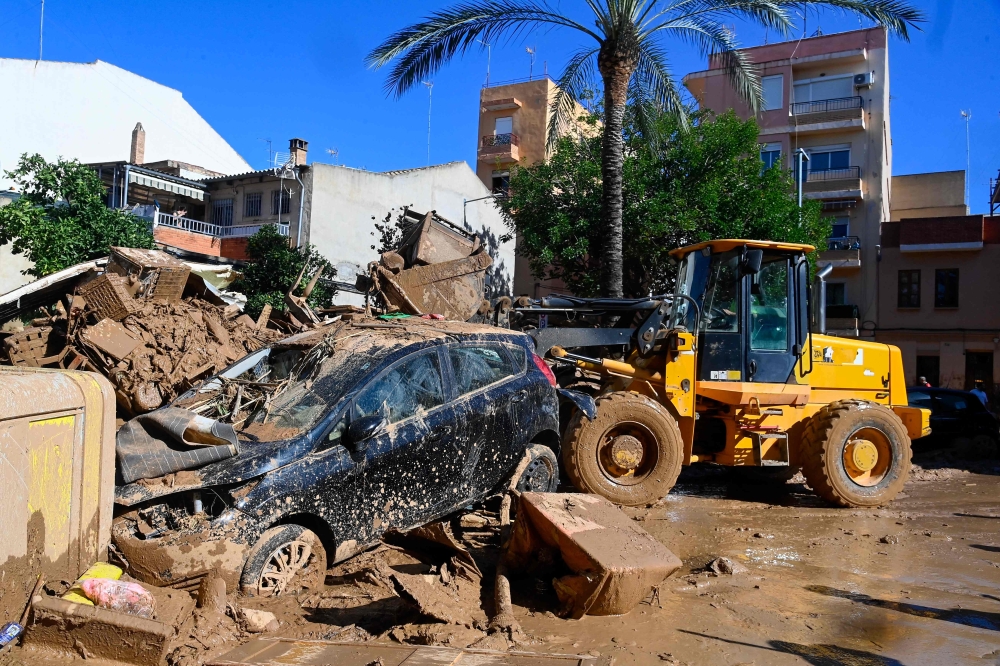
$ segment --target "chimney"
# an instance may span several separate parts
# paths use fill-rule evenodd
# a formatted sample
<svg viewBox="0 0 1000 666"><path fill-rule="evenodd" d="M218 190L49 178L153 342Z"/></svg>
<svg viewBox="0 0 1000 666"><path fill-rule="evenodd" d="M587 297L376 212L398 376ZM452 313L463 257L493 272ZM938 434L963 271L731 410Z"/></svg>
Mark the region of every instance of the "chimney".
<svg viewBox="0 0 1000 666"><path fill-rule="evenodd" d="M129 162L133 164L141 164L144 162L145 140L145 132L141 122L136 124L132 134L131 148Z"/></svg>
<svg viewBox="0 0 1000 666"><path fill-rule="evenodd" d="M289 141L290 154L292 161L296 166L301 165L305 165L307 160L308 142L298 138L294 138Z"/></svg>

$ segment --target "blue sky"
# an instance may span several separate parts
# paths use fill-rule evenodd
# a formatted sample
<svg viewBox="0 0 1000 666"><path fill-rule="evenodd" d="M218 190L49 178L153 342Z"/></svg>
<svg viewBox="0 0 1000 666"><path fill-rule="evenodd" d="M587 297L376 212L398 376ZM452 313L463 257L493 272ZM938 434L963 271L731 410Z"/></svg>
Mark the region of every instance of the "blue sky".
<svg viewBox="0 0 1000 666"><path fill-rule="evenodd" d="M126 3L103 0L47 0L44 59L86 62L101 59L181 91L187 100L255 167L264 167L268 157L266 139L271 138L276 150L287 151L287 139L296 135L310 141L310 159L376 170L408 168L427 164L428 91L422 86L397 100L384 94L385 73L366 69L363 56L393 31L447 4L444 0L370 0L363 2L298 0L274 1L170 0ZM890 50L894 174L965 169L965 124L959 110L972 109L970 200L973 213L986 210L988 181L1000 170L1000 77L996 54L1000 51L1000 3L996 0L916 0L930 19L909 43L892 40ZM479 89L486 77L487 55L475 51L447 66L434 77L430 161L475 160ZM536 49L534 72L558 75L569 54L583 42L575 33L560 30L531 33L517 41L493 46L490 66L492 81L524 77L530 72L526 45ZM35 58L38 52L39 0L0 0L0 57ZM839 32L869 25L839 12L809 13L807 31ZM705 67L705 58L686 44L667 41L676 77ZM765 34L752 25L734 24L740 43L750 46L764 42ZM583 19L586 15L583 0L551 0L552 5Z"/></svg>

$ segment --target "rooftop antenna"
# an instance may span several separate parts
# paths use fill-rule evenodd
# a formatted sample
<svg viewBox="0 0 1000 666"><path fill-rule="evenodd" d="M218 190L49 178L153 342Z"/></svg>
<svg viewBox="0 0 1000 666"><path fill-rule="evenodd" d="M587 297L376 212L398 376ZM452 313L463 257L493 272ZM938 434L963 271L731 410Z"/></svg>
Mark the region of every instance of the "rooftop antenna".
<svg viewBox="0 0 1000 666"><path fill-rule="evenodd" d="M45 0L41 0L40 26L39 31L39 55L38 59L40 62L43 58L43 41L44 19L44 14Z"/></svg>
<svg viewBox="0 0 1000 666"><path fill-rule="evenodd" d="M969 110L961 110L961 116L965 119L966 127L967 158L967 162L965 182L965 202L968 207L969 201L969 189L970 167L970 136L969 121L971 120L972 114L971 109Z"/></svg>
<svg viewBox="0 0 1000 666"><path fill-rule="evenodd" d="M477 42L484 45L487 49L488 53L487 65L486 80L485 87L489 87L490 75L491 51L491 43L485 41L481 39L477 39Z"/></svg>
<svg viewBox="0 0 1000 666"><path fill-rule="evenodd" d="M529 81L532 80L533 72L533 66L535 59L535 47L526 47L526 51L529 55L530 59L529 70Z"/></svg>
<svg viewBox="0 0 1000 666"><path fill-rule="evenodd" d="M258 138L258 140L265 142L267 145L268 155L268 159L267 163L269 168L273 166L273 160L274 152L272 149L272 140L269 138Z"/></svg>
<svg viewBox="0 0 1000 666"><path fill-rule="evenodd" d="M339 150L336 148L329 148L325 151L334 159L334 164L339 164Z"/></svg>
<svg viewBox="0 0 1000 666"><path fill-rule="evenodd" d="M427 150L427 166L430 166L431 136L431 121L432 97L433 81L423 81L422 83L427 87L429 95L428 102L428 127Z"/></svg>

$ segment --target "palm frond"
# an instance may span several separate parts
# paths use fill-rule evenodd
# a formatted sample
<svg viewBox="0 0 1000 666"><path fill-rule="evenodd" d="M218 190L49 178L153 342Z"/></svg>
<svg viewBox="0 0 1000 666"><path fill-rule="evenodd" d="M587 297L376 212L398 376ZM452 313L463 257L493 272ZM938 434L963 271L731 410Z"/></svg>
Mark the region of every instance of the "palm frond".
<svg viewBox="0 0 1000 666"><path fill-rule="evenodd" d="M789 0L775 0L780 4L786 6L807 4L814 5L823 5L862 15L884 27L891 33L896 35L904 40L909 41L909 27L920 29L918 24L927 21L926 16L923 12L900 0L797 0L793 2Z"/></svg>
<svg viewBox="0 0 1000 666"><path fill-rule="evenodd" d="M433 14L425 20L394 33L366 57L365 62L369 67L380 68L398 58L386 82L386 90L397 97L412 87L435 73L456 54L464 54L469 48L477 48L477 40L491 42L502 39L513 39L539 24L571 28L582 32L599 41L602 37L580 24L532 0L471 0Z"/></svg>
<svg viewBox="0 0 1000 666"><path fill-rule="evenodd" d="M563 129L575 121L579 103L583 93L595 83L596 79L595 57L599 48L582 49L573 55L557 84L557 91L550 105L550 116L547 131L547 145L550 149L554 147Z"/></svg>
<svg viewBox="0 0 1000 666"><path fill-rule="evenodd" d="M661 141L656 125L656 120L662 113L671 113L676 115L682 129L686 130L689 126L689 119L677 88L665 54L655 43L647 40L640 45L636 68L629 83L629 96L637 128L649 139L654 151L659 148Z"/></svg>
<svg viewBox="0 0 1000 666"><path fill-rule="evenodd" d="M725 16L754 22L764 27L775 30L782 34L788 33L792 26L792 21L785 7L792 4L785 0L677 0L643 22L643 30L653 29L658 22L676 21L694 17L711 17L717 20Z"/></svg>
<svg viewBox="0 0 1000 666"><path fill-rule="evenodd" d="M744 51L740 49L733 32L720 22L708 17L695 15L662 24L655 29L668 31L694 44L709 58L716 58L724 69L738 95L747 102L753 112L757 113L762 101L762 89L757 69Z"/></svg>

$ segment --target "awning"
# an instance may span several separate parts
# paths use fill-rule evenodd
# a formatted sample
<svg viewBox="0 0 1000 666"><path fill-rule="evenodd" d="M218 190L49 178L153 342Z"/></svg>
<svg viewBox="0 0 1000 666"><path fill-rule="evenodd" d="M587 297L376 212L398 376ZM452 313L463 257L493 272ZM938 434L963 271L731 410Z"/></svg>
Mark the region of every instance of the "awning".
<svg viewBox="0 0 1000 666"><path fill-rule="evenodd" d="M199 200L204 200L206 194L203 190L195 188L132 170L130 171L128 180L130 184L133 183Z"/></svg>

